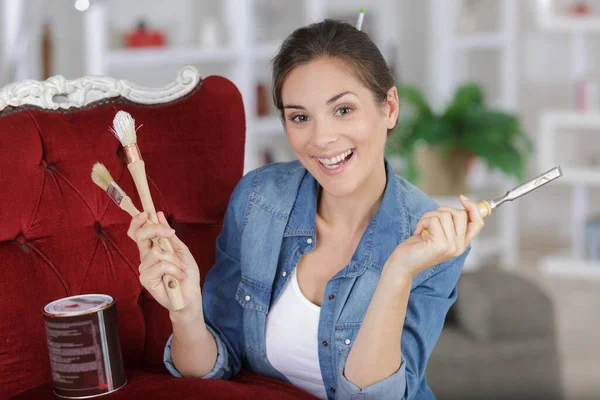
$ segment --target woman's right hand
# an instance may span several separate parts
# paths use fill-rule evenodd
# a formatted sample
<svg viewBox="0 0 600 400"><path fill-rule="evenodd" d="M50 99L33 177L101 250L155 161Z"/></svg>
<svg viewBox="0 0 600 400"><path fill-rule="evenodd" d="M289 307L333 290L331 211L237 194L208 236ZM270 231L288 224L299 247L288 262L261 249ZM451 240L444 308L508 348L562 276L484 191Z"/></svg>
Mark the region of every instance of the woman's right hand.
<svg viewBox="0 0 600 400"><path fill-rule="evenodd" d="M162 212L157 213L159 224L146 224L148 217L147 213L143 212L132 218L128 232L128 236L136 242L139 248L141 263L139 267L140 277L140 282L159 304L168 309L172 314L185 315L189 318L202 318L202 303L200 287L200 278L199 269L194 258L185 244L175 235L175 231L171 229ZM163 283L163 277L166 273L179 281L184 300L184 306L182 310L174 311ZM170 253L153 244L152 239L165 238L170 241L175 253Z"/></svg>

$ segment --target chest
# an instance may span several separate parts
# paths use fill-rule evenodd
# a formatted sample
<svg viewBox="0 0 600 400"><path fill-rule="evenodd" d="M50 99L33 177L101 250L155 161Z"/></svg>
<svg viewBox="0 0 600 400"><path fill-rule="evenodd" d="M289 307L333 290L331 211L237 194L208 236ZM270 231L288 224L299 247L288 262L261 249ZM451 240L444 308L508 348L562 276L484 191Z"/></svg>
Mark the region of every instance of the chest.
<svg viewBox="0 0 600 400"><path fill-rule="evenodd" d="M321 306L324 294L325 288L330 279L346 266L350 261L356 249L360 238L344 237L340 235L326 233L322 233L317 235L317 244L313 250L304 254L300 259L297 265L297 278L299 287L303 295L312 303Z"/></svg>

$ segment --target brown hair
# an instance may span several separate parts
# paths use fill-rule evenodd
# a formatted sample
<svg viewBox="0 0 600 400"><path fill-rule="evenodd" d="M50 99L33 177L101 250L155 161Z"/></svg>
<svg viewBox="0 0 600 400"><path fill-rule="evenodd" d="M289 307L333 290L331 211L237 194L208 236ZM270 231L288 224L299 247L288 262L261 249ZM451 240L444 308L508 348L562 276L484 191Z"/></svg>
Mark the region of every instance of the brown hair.
<svg viewBox="0 0 600 400"><path fill-rule="evenodd" d="M273 61L273 73L272 77L273 89L273 101L283 117L282 89L284 81L290 72L296 67L321 57L332 57L340 59L347 63L354 71L359 79L370 89L376 102L385 102L388 90L394 86L394 79L383 56L376 45L366 33L357 29L349 23L330 19L326 19L321 22L311 24L297 29L286 38Z"/></svg>

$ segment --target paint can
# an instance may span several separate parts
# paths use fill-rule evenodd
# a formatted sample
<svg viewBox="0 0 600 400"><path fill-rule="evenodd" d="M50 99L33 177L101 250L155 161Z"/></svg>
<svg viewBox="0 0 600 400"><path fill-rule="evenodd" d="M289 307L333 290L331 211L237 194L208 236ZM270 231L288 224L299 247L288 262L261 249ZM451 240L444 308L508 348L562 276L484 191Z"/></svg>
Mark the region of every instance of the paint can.
<svg viewBox="0 0 600 400"><path fill-rule="evenodd" d="M126 384L126 379L119 339L115 303L111 296L100 294L85 294L59 299L46 305L43 310L50 361L55 394L60 397L72 399L81 399L99 396L118 390Z"/></svg>

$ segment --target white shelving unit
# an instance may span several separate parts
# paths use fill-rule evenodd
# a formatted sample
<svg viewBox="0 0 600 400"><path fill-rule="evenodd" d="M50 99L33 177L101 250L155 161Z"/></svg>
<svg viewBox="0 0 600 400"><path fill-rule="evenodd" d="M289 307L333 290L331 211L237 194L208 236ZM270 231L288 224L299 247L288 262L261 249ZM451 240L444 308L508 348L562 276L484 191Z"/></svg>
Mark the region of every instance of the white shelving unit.
<svg viewBox="0 0 600 400"><path fill-rule="evenodd" d="M86 40L86 69L88 75L110 75L115 68L154 68L164 66L175 66L180 67L187 64L195 64L202 72L207 64L225 64L229 68L222 74L234 82L242 94L247 120L245 163L245 172L261 165L256 140L259 135L281 133L282 127L278 118L272 116L260 117L255 114L256 107L257 63L267 61L275 55L281 42L256 43L254 39L256 31L255 18L255 0L227 0L222 2L224 20L224 24L229 40L224 47L205 48L196 46L132 49L112 49L109 43L110 4L106 2L94 2L92 7L84 13L84 21ZM316 0L303 0L304 14L298 21L298 25L321 19L325 14L325 2Z"/></svg>
<svg viewBox="0 0 600 400"><path fill-rule="evenodd" d="M545 274L587 279L600 278L600 261L585 259L584 227L589 210L589 187L600 187L600 167L588 167L561 165L564 176L557 180L557 184L565 184L571 188L572 198L571 207L572 233L570 254L550 254L542 260L540 267ZM537 20L539 27L546 32L555 34L566 33L571 34L571 78L573 82L586 73L589 65L588 54L587 35L600 32L600 16L571 16L558 14L553 9L551 0L538 1ZM555 164L555 158L558 151L556 141L559 130L580 129L592 130L600 135L600 111L578 111L568 109L564 110L546 110L539 116L540 140L539 168L540 172Z"/></svg>
<svg viewBox="0 0 600 400"><path fill-rule="evenodd" d="M537 3L538 8L537 15L538 25L546 31L550 32L571 33L591 32L600 33L600 16L574 16L557 14L552 8L553 4L553 0L538 0Z"/></svg>
<svg viewBox="0 0 600 400"><path fill-rule="evenodd" d="M90 9L84 13L86 52L86 68L89 75L110 75L113 70L121 68L136 68L145 69L166 66L182 66L186 64L196 65L202 73L205 65L212 64L226 65L227 71L219 74L232 80L241 92L246 112L246 135L245 172L262 165L259 146L260 138L283 134L283 127L278 115L257 116L257 85L260 81L259 75L264 75L264 65L275 55L284 37L269 42L259 42L255 39L260 28L256 20L256 10L259 0L225 0L221 2L224 25L229 40L226 46L219 48L204 48L197 46L171 47L143 49L111 49L109 27L111 7L108 1L95 1ZM342 1L326 0L301 0L302 12L297 19L296 26L290 26L289 33L296 27L321 20L326 16L343 14L358 15L359 8L365 5L355 0ZM367 22L375 34L375 38L380 46L386 46L393 36L394 17L392 0L382 0L368 7ZM200 20L181 21L181 24L201 24ZM190 6L196 0L190 0L185 3ZM181 27L187 32L190 27Z"/></svg>
<svg viewBox="0 0 600 400"><path fill-rule="evenodd" d="M458 31L458 22L464 1L429 0L429 24L431 31L429 49L429 96L434 108L441 108L449 102L456 88L461 83L461 76L467 65L466 55L480 51L496 51L499 57L499 99L490 102L508 111L516 111L518 101L517 43L516 38L518 22L519 6L517 0L499 0L493 3L498 7L499 28L495 31L464 34ZM490 236L478 235L473 244L473 249L467 261L466 269L477 269L488 256L499 255L502 267L513 268L518 264L519 248L518 202L511 202L499 211L497 232ZM505 178L498 172L488 170L482 162L478 162L469 177L469 185L472 192L470 199L483 200L476 194L485 189L496 188L498 198L519 182ZM457 199L443 197L434 199L440 204L463 208Z"/></svg>

